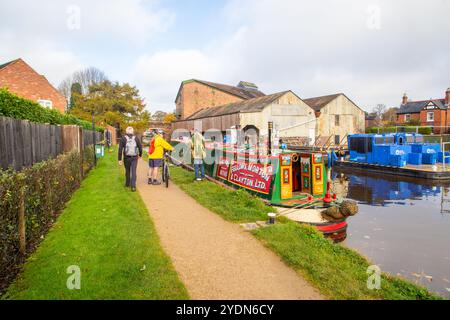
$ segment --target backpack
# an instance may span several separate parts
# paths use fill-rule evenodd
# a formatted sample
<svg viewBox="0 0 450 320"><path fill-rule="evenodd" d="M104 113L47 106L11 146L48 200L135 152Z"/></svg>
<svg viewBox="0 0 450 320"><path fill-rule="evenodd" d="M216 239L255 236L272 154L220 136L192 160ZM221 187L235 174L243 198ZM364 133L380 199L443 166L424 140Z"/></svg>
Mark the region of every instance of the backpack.
<svg viewBox="0 0 450 320"><path fill-rule="evenodd" d="M130 138L129 136L125 136L126 140L125 153L126 156L129 156L134 157L138 155L138 149L136 141L135 136L133 136Z"/></svg>
<svg viewBox="0 0 450 320"><path fill-rule="evenodd" d="M150 144L149 151L149 155L152 155L155 151L155 140L157 139L153 138L155 139L152 139Z"/></svg>

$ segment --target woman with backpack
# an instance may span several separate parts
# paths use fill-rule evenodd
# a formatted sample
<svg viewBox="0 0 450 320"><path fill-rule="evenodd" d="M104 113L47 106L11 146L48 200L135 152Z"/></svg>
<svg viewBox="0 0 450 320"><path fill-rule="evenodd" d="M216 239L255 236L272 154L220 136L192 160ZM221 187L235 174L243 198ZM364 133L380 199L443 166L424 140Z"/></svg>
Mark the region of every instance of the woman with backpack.
<svg viewBox="0 0 450 320"><path fill-rule="evenodd" d="M136 191L137 169L138 161L139 157L142 157L142 145L138 137L134 136L134 130L131 126L126 129L126 134L120 139L118 156L119 164L123 166L123 162L125 163L126 179L126 187L131 187L131 189L134 193Z"/></svg>

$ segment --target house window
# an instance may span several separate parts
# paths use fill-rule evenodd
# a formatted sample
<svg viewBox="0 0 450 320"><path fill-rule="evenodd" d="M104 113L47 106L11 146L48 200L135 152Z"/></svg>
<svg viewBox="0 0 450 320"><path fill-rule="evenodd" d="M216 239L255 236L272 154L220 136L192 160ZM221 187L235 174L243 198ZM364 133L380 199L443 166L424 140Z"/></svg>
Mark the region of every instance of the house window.
<svg viewBox="0 0 450 320"><path fill-rule="evenodd" d="M339 115L335 115L335 126L340 126L340 116Z"/></svg>
<svg viewBox="0 0 450 320"><path fill-rule="evenodd" d="M45 108L52 109L53 107L52 101L50 100L38 100L38 103Z"/></svg>
<svg viewBox="0 0 450 320"><path fill-rule="evenodd" d="M410 114L406 114L405 117L405 122L409 122L411 119L411 115Z"/></svg>
<svg viewBox="0 0 450 320"><path fill-rule="evenodd" d="M434 112L427 112L427 122L434 122Z"/></svg>

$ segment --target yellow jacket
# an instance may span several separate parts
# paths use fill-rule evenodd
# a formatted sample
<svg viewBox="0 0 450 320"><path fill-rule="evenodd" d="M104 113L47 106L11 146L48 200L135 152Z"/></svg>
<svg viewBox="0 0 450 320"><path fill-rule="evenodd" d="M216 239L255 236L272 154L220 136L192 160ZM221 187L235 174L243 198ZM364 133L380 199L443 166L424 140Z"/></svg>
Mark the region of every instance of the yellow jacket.
<svg viewBox="0 0 450 320"><path fill-rule="evenodd" d="M156 159L162 159L164 155L164 150L167 150L172 151L173 149L174 148L159 135L158 135L151 141L150 145L149 150L149 159L155 160ZM153 148L153 153L150 153L150 152Z"/></svg>

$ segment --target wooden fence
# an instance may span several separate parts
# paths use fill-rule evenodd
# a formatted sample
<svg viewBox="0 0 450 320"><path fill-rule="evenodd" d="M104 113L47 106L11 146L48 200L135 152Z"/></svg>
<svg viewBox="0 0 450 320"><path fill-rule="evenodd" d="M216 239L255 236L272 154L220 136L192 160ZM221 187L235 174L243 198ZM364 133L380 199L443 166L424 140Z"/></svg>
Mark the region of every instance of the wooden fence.
<svg viewBox="0 0 450 320"><path fill-rule="evenodd" d="M93 143L93 132L88 130L84 130L76 126L61 126L35 123L24 120L20 120L4 117L0 117L0 168L5 169L11 167L16 170L31 166L36 163L55 157L64 152L68 152L76 148L84 147ZM96 141L99 142L104 139L102 133L96 132Z"/></svg>

